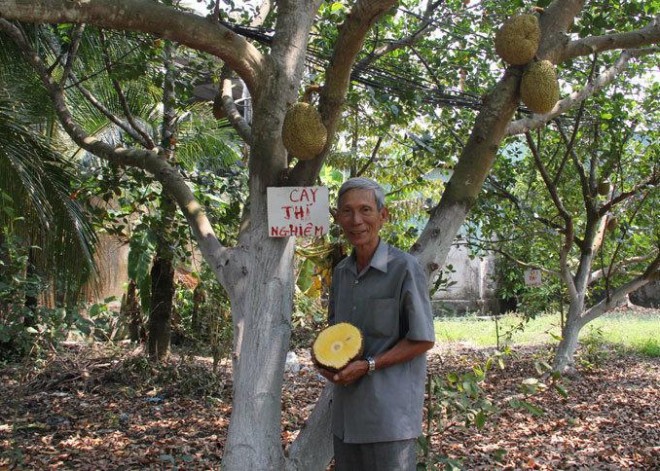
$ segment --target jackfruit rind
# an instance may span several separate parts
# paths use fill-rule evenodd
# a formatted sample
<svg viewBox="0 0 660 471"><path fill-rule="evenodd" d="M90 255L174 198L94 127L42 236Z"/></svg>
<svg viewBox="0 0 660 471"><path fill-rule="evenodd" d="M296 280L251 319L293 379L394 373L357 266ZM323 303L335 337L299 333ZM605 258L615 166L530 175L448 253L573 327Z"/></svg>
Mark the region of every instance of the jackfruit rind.
<svg viewBox="0 0 660 471"><path fill-rule="evenodd" d="M361 331L355 326L346 322L342 322L330 326L322 330L317 336L312 346L312 358L315 363L331 371L338 371L345 367L352 361L361 356L363 349L363 337Z"/></svg>
<svg viewBox="0 0 660 471"><path fill-rule="evenodd" d="M284 145L288 152L295 157L301 160L307 160L312 159L321 153L325 146L327 139L327 131L322 122L321 115L311 104L303 102L298 102L291 106L287 111L283 122L282 135Z"/></svg>
<svg viewBox="0 0 660 471"><path fill-rule="evenodd" d="M544 114L549 112L553 109L559 98L559 86L554 66L550 61L545 60L531 63L523 74L520 87L521 98L523 102L533 113Z"/></svg>
<svg viewBox="0 0 660 471"><path fill-rule="evenodd" d="M523 65L529 63L535 56L539 46L541 33L538 18L532 14L523 14L507 19L497 32L495 36L495 49L497 54L506 62L513 65Z"/></svg>

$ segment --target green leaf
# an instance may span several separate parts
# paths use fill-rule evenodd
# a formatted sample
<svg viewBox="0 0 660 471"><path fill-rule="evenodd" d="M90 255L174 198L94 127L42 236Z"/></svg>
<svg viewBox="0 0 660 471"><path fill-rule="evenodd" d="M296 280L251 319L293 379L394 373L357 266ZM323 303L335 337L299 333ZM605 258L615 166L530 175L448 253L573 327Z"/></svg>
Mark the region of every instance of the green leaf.
<svg viewBox="0 0 660 471"><path fill-rule="evenodd" d="M345 8L345 5L339 2L335 2L331 5L330 10L331 12L335 12L346 9Z"/></svg>
<svg viewBox="0 0 660 471"><path fill-rule="evenodd" d="M559 384L553 384L553 388L563 397L566 398L568 398L568 394L567 390L561 385Z"/></svg>
<svg viewBox="0 0 660 471"><path fill-rule="evenodd" d="M479 411L476 415L474 420L475 424L475 425L478 429L482 429L485 425L487 420L487 417L484 411Z"/></svg>

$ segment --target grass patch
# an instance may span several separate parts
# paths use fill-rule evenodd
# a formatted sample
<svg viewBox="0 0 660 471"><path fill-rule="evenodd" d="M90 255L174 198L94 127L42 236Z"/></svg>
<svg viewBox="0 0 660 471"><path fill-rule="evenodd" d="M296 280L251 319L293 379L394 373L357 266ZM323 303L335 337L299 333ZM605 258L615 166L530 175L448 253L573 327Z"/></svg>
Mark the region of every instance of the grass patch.
<svg viewBox="0 0 660 471"><path fill-rule="evenodd" d="M459 343L483 347L497 347L499 338L500 345L557 344L560 334L560 318L558 314L548 314L540 315L533 319L525 322L521 315L510 314L500 317L496 323L495 318L471 316L436 319L435 324L436 340L443 344ZM581 338L592 335L597 330L600 341L652 357L660 357L660 311L646 311L642 314L632 311L621 311L603 316L586 325L581 332Z"/></svg>

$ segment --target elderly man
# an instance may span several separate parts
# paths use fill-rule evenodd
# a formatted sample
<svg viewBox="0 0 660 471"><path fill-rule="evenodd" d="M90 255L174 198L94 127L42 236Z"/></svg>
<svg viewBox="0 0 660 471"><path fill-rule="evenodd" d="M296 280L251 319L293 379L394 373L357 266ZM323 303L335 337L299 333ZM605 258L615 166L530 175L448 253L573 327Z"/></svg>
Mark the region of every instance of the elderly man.
<svg viewBox="0 0 660 471"><path fill-rule="evenodd" d="M426 275L415 258L381 240L379 233L388 216L383 189L374 181L364 178L353 178L346 181L339 190L336 220L354 249L351 255L338 264L334 272L329 302L329 323L348 322L360 328L364 336L364 357L354 361L338 372L320 369L321 373L335 385L332 405L335 463L336 471L413 471L416 467L416 439L422 433L423 405L426 374L426 351L433 347L435 338Z"/></svg>

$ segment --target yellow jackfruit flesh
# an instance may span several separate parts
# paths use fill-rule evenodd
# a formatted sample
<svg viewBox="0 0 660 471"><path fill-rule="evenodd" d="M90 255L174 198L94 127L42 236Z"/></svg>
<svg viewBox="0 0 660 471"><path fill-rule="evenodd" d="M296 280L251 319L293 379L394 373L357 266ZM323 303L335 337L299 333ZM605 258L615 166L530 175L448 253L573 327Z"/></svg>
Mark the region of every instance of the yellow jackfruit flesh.
<svg viewBox="0 0 660 471"><path fill-rule="evenodd" d="M320 113L310 103L299 102L291 106L287 111L284 119L282 131L283 144L289 153L300 160L307 160L312 159L321 153L325 146L327 139L327 131L322 122Z"/></svg>
<svg viewBox="0 0 660 471"><path fill-rule="evenodd" d="M553 109L559 98L559 86L554 66L550 61L545 60L532 63L527 68L523 74L520 91L522 101L533 113L544 114L549 112Z"/></svg>
<svg viewBox="0 0 660 471"><path fill-rule="evenodd" d="M338 371L345 367L352 361L361 356L363 349L363 336L359 329L350 323L343 322L335 324L324 329L317 336L312 346L312 358L315 363L331 371Z"/></svg>
<svg viewBox="0 0 660 471"><path fill-rule="evenodd" d="M531 61L534 57L538 49L541 35L538 19L535 15L529 14L523 14L511 18L506 21L497 32L495 38L495 49L497 54L506 62L513 65L524 65Z"/></svg>

